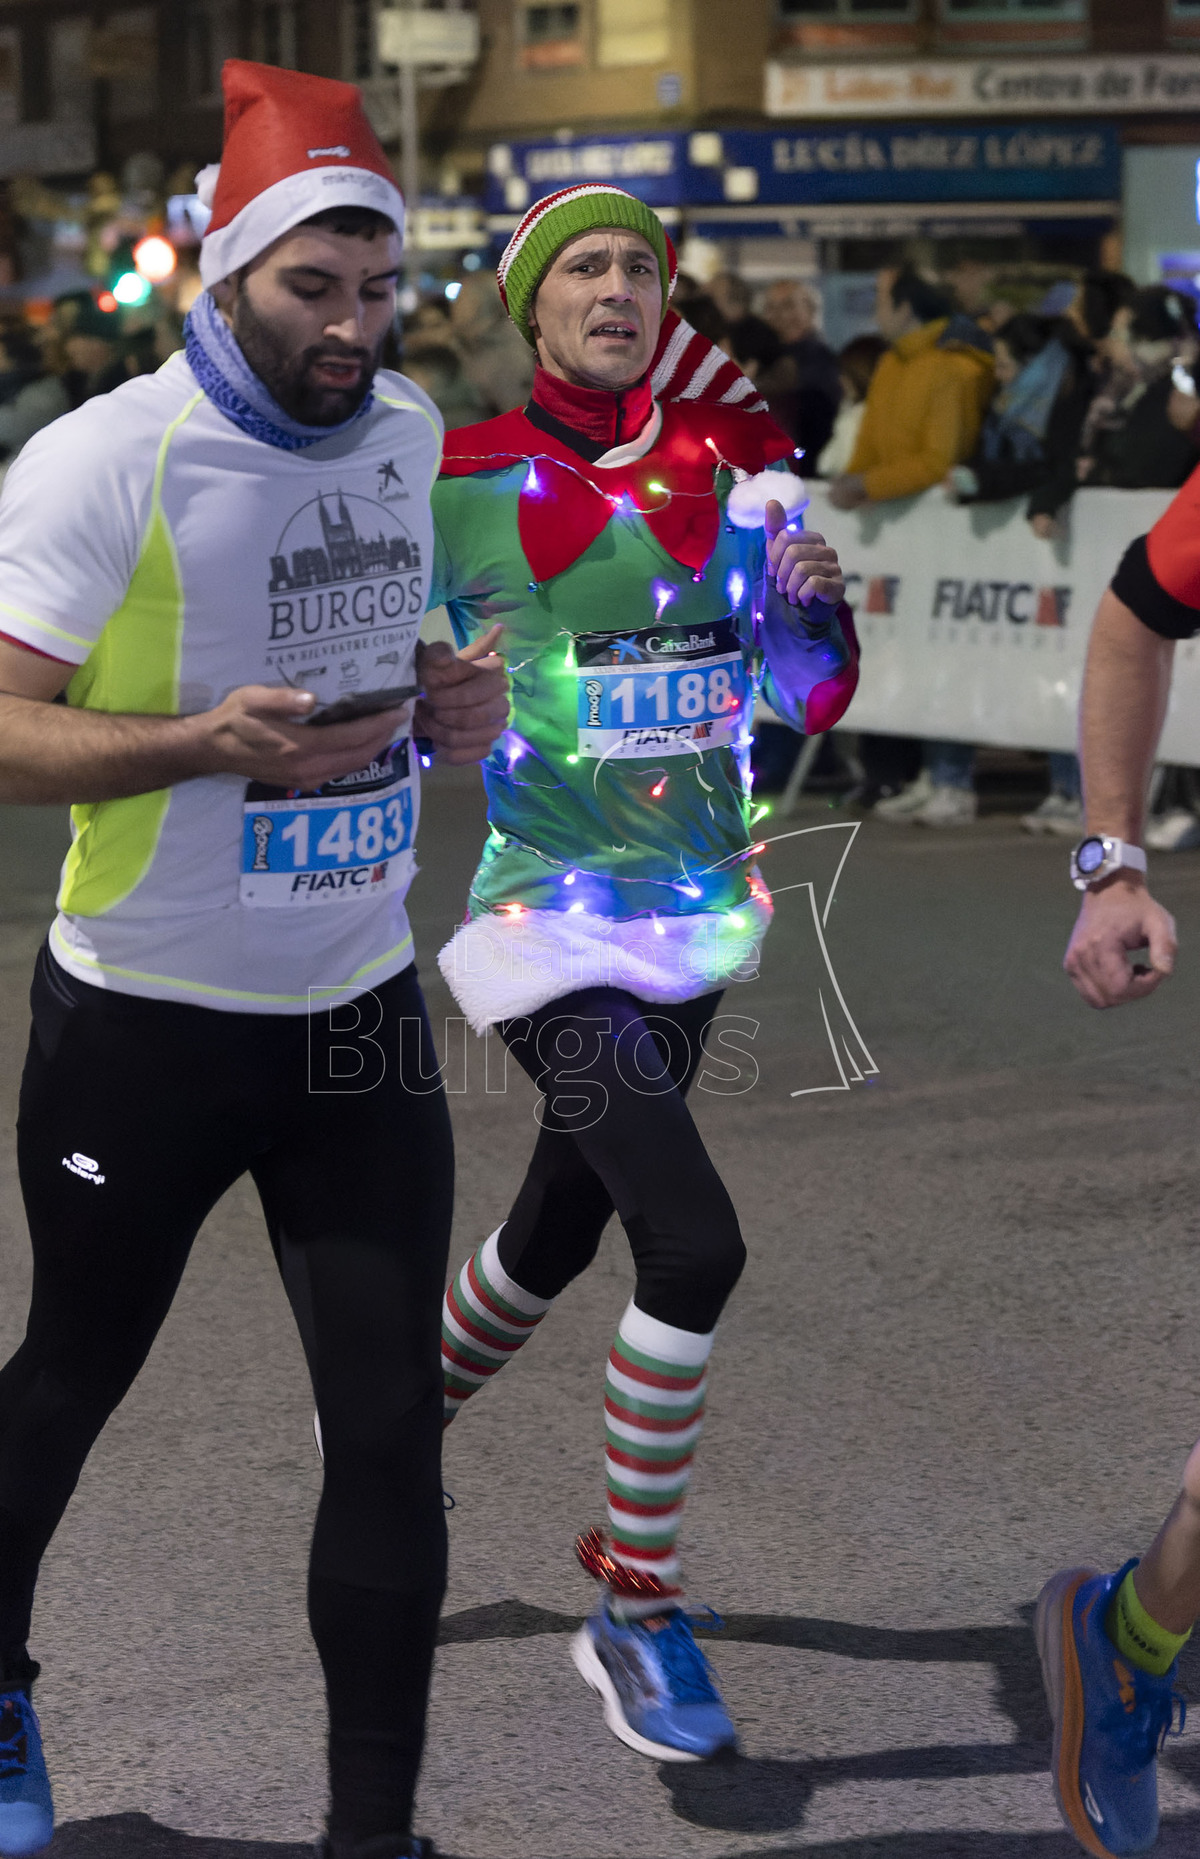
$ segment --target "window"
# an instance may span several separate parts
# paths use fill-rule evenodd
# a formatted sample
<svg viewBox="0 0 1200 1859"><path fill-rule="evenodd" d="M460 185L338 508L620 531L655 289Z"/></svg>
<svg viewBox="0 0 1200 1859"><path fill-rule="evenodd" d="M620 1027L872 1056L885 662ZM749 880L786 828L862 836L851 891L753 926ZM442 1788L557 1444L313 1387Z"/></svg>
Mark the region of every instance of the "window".
<svg viewBox="0 0 1200 1859"><path fill-rule="evenodd" d="M346 77L352 82L371 85L381 79L394 80L397 67L380 60L378 46L379 18L385 0L348 0L342 11L343 37L343 67ZM398 130L387 130L387 134L396 134Z"/></svg>
<svg viewBox="0 0 1200 1859"><path fill-rule="evenodd" d="M192 0L187 17L187 59L189 96L199 103L219 102L221 97L221 68L225 58L237 55L238 50L234 7L230 0Z"/></svg>
<svg viewBox="0 0 1200 1859"><path fill-rule="evenodd" d="M353 0L347 11L348 39L346 69L350 80L361 82L368 80L376 74L376 47L373 0Z"/></svg>
<svg viewBox="0 0 1200 1859"><path fill-rule="evenodd" d="M269 64L294 69L298 66L297 6L294 0L260 0L255 21L256 57Z"/></svg>
<svg viewBox="0 0 1200 1859"><path fill-rule="evenodd" d="M670 56L669 0L597 0L597 64L606 67L627 66L664 63Z"/></svg>
<svg viewBox="0 0 1200 1859"><path fill-rule="evenodd" d="M779 0L779 10L782 18L788 21L833 20L854 22L860 20L909 20L915 17L915 0Z"/></svg>
<svg viewBox="0 0 1200 1859"><path fill-rule="evenodd" d="M158 46L156 13L152 7L144 6L108 12L103 25L93 25L88 44L88 66L91 76L107 81L107 115L113 123L132 121L153 113L157 107Z"/></svg>
<svg viewBox="0 0 1200 1859"><path fill-rule="evenodd" d="M519 28L519 61L523 69L553 69L583 63L585 53L583 33L583 9L577 0L535 0L520 7Z"/></svg>
<svg viewBox="0 0 1200 1859"><path fill-rule="evenodd" d="M580 9L576 3L528 6L525 15L525 40L527 44L543 44L554 41L579 37Z"/></svg>
<svg viewBox="0 0 1200 1859"><path fill-rule="evenodd" d="M1010 21L1015 24L1029 24L1041 21L1051 23L1083 21L1087 15L1086 0L942 0L943 16L948 23L988 20Z"/></svg>

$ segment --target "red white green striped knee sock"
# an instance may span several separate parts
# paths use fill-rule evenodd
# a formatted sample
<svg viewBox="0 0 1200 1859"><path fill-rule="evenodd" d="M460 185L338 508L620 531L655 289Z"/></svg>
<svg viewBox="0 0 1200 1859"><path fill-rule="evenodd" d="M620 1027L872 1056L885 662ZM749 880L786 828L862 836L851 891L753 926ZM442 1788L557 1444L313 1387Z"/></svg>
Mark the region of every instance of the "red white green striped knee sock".
<svg viewBox="0 0 1200 1859"><path fill-rule="evenodd" d="M696 1442L703 1424L707 1361L715 1333L701 1335L670 1326L645 1314L631 1301L623 1316L609 1358L606 1382L606 1464L612 1559L619 1565L657 1577L667 1588L677 1586L679 1570L676 1545ZM657 1612L654 1602L625 1600L615 1597L614 1610L626 1616Z"/></svg>
<svg viewBox="0 0 1200 1859"><path fill-rule="evenodd" d="M510 1359L534 1331L554 1301L537 1298L520 1287L508 1276L498 1258L498 1228L471 1256L446 1291L443 1304L442 1347L445 1404L443 1424L448 1425L464 1402Z"/></svg>

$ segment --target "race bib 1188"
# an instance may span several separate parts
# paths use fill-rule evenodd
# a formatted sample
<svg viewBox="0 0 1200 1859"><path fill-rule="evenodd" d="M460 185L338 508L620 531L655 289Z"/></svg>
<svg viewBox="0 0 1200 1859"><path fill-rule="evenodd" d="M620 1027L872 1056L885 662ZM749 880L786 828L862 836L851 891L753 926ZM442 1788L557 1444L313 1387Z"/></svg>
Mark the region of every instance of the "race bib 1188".
<svg viewBox="0 0 1200 1859"><path fill-rule="evenodd" d="M351 775L327 783L314 793L293 793L255 783L248 784L244 804L240 896L243 904L258 907L313 905L376 896L394 889L409 876L415 821L415 794L410 772L409 741L397 743L386 757Z"/></svg>
<svg viewBox="0 0 1200 1859"><path fill-rule="evenodd" d="M587 633L575 636L579 755L590 757L643 759L708 750L731 744L740 732L747 696L747 681L741 646L731 617L700 625L659 625L626 634Z"/></svg>

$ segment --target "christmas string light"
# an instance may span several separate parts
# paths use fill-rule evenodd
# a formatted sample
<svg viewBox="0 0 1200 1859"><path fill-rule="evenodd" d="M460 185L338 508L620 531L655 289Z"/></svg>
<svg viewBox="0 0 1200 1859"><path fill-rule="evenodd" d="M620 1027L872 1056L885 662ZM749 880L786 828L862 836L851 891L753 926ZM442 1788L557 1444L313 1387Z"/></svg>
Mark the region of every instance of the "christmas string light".
<svg viewBox="0 0 1200 1859"><path fill-rule="evenodd" d="M616 510L625 506L628 513L643 516L659 514L674 499L707 500L715 495L715 487L699 492L674 490L656 483L647 484L647 490L662 492L667 503L644 509L634 503L628 490L617 496L603 489L578 468L548 453L524 454L505 452L484 454L456 454L456 459L484 463L497 459L505 459L511 462L499 469L511 469L520 463L528 467L523 493L539 494L548 489L536 472L537 463L548 463L569 472L600 496ZM530 582L530 591L537 591L538 582ZM530 486L529 469L533 471L534 485ZM725 467L736 472L739 468Z"/></svg>
<svg viewBox="0 0 1200 1859"><path fill-rule="evenodd" d="M616 873L569 865L562 859L513 834L500 834L493 828L486 843L489 848L508 846L530 855L549 867L553 875L562 877L564 883L573 883L581 877L595 879L599 884L652 886L673 889L693 898L703 896L702 889L694 883L694 876L716 875L724 865L745 859L763 848L762 842L733 853L690 876L684 866L682 880L670 880L648 877L626 877ZM510 905L494 906L481 899L488 910L522 908ZM623 852L628 848L613 846L614 852ZM472 885L471 896L478 896Z"/></svg>

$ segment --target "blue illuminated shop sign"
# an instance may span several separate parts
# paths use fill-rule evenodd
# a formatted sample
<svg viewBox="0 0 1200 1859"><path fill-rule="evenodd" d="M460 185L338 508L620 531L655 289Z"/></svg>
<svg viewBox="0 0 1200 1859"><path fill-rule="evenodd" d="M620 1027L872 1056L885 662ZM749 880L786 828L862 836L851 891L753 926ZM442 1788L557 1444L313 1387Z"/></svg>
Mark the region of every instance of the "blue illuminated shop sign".
<svg viewBox="0 0 1200 1859"><path fill-rule="evenodd" d="M784 205L983 201L1110 200L1119 197L1121 156L1118 130L1108 125L978 123L892 128L871 124L826 130L702 132L504 144L491 150L487 207L493 213L515 212L561 188L582 181L612 181L657 207L738 204Z"/></svg>

